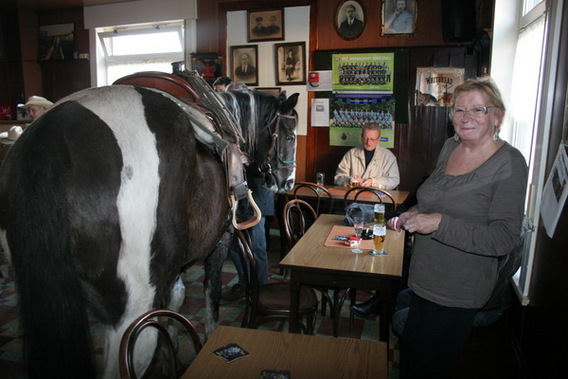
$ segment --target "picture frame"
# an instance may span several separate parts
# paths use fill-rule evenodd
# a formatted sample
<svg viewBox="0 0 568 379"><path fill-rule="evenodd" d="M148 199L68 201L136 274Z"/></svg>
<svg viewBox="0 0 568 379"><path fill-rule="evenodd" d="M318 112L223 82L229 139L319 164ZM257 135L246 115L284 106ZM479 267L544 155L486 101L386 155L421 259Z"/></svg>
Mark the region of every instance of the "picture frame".
<svg viewBox="0 0 568 379"><path fill-rule="evenodd" d="M258 45L243 45L239 46L230 46L232 74L231 77L234 82L241 82L245 84L254 86L258 85Z"/></svg>
<svg viewBox="0 0 568 379"><path fill-rule="evenodd" d="M284 25L285 27L284 18L284 8L276 8L270 9L247 10L247 42L266 41L273 41L284 40Z"/></svg>
<svg viewBox="0 0 568 379"><path fill-rule="evenodd" d="M223 64L223 60L221 55L217 53L200 53L196 52L191 54L191 69L197 71L199 75L203 77L208 84L212 85L216 78L224 75L222 70Z"/></svg>
<svg viewBox="0 0 568 379"><path fill-rule="evenodd" d="M306 84L306 61L305 42L294 42L292 43L275 44L275 61L276 85L291 85Z"/></svg>
<svg viewBox="0 0 568 379"><path fill-rule="evenodd" d="M274 97L278 97L280 95L281 91L281 87L258 87L254 89L256 90L256 91L274 96Z"/></svg>
<svg viewBox="0 0 568 379"><path fill-rule="evenodd" d="M416 26L418 11L418 0L382 0L382 11L381 36L404 36L413 35L416 31Z"/></svg>
<svg viewBox="0 0 568 379"><path fill-rule="evenodd" d="M359 37L364 29L366 24L366 15L363 7L360 2L353 0L345 0L336 7L334 24L336 31L340 37L346 40L353 40Z"/></svg>
<svg viewBox="0 0 568 379"><path fill-rule="evenodd" d="M41 25L39 27L38 52L38 60L42 61L49 60L55 60L74 59L76 54L75 52L74 33L74 23L67 23L65 24Z"/></svg>

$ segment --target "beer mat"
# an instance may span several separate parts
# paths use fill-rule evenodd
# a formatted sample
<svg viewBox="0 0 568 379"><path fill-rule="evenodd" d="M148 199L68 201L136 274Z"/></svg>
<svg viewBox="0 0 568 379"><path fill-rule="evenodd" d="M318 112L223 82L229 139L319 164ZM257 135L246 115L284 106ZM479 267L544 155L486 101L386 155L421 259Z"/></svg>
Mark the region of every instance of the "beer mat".
<svg viewBox="0 0 568 379"><path fill-rule="evenodd" d="M355 235L354 228L349 226L334 225L331 230L325 241L324 246L329 247L346 248L351 249L351 247L345 244L340 240L334 240L334 237L338 236L347 237L354 237ZM373 249L373 239L369 240L362 240L359 248L365 250L369 250Z"/></svg>

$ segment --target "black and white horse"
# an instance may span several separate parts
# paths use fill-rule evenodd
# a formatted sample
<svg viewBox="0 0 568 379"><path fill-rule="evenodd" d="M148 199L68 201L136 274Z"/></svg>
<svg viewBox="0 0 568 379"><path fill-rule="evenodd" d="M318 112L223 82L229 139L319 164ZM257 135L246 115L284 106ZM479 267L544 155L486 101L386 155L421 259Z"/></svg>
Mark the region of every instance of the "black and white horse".
<svg viewBox="0 0 568 379"><path fill-rule="evenodd" d="M220 296L220 273L232 232L225 170L216 154L195 138L195 132L188 115L169 95L148 88L115 85L81 91L63 100L27 128L8 153L0 170L0 239L14 266L23 331L25 361L30 378L93 378L97 375L88 323L88 311L107 327L104 378L118 377L118 350L122 333L136 317L153 308L179 309L185 293L175 286L183 267L196 260L204 260L206 273L205 286L207 315L206 335L215 327ZM239 117L247 143L240 147L259 165L273 190L284 192L293 184L297 94L287 99L256 93L224 95ZM146 350L137 348L138 360L147 365L155 347L155 341L148 341ZM252 130L246 120L254 120Z"/></svg>

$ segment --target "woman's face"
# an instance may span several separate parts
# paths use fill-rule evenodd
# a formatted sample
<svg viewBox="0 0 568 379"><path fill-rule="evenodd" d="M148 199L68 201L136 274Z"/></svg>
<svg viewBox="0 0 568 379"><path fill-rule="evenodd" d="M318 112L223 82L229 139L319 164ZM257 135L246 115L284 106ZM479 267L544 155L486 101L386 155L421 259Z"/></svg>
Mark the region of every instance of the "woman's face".
<svg viewBox="0 0 568 379"><path fill-rule="evenodd" d="M497 127L501 123L503 116L503 111L497 108L487 100L485 95L478 91L470 91L459 94L455 101L454 108L459 108L470 112L462 112L459 114L454 113L453 118L454 130L463 141L484 141L492 138ZM470 110L481 107L487 107L487 115L479 111L477 115Z"/></svg>

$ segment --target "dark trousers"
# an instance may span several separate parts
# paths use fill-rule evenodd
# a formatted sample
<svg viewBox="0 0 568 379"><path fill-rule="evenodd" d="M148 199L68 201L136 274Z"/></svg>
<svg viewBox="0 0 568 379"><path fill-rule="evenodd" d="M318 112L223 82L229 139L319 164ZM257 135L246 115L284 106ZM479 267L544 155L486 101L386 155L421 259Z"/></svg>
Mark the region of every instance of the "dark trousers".
<svg viewBox="0 0 568 379"><path fill-rule="evenodd" d="M433 378L437 379L449 377L451 370L455 364L469 336L477 309L472 309L445 307L424 299L413 293L410 302L408 317L400 342L400 379L420 378L424 379Z"/></svg>

